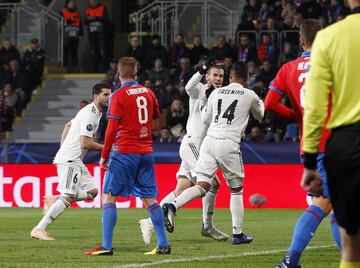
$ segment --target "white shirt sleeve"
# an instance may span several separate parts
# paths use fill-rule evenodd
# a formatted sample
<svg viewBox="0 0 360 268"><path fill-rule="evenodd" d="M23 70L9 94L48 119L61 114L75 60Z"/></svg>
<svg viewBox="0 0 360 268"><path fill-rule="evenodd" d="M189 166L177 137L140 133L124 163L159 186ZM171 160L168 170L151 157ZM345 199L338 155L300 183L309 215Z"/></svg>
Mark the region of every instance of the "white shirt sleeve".
<svg viewBox="0 0 360 268"><path fill-rule="evenodd" d="M80 135L82 136L86 136L92 138L93 138L94 133L95 133L97 128L96 123L97 125L97 120L93 118L95 117L93 116L87 116L81 120L80 131Z"/></svg>
<svg viewBox="0 0 360 268"><path fill-rule="evenodd" d="M251 112L255 119L259 121L261 121L264 115L264 110L265 110L263 101L254 93L254 97L251 106Z"/></svg>
<svg viewBox="0 0 360 268"><path fill-rule="evenodd" d="M192 98L197 99L199 95L199 93L203 88L203 84L201 84L201 81L203 77L199 72L196 72L188 82L185 87L185 89L188 95Z"/></svg>
<svg viewBox="0 0 360 268"><path fill-rule="evenodd" d="M211 94L208 100L207 105L205 105L201 112L201 120L205 125L209 126L211 122L212 118L212 104L213 100L212 96L215 94Z"/></svg>

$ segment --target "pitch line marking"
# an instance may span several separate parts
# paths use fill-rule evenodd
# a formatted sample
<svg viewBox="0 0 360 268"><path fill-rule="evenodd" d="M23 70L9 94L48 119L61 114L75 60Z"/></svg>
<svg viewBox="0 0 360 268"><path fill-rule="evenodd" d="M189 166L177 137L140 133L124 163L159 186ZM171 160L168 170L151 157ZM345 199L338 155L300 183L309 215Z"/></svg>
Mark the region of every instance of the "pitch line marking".
<svg viewBox="0 0 360 268"><path fill-rule="evenodd" d="M278 249L276 250L271 250L257 251L245 252L236 254L222 255L213 255L202 257L185 258L169 259L154 262L140 263L132 263L124 265L118 266L110 266L116 268L139 268L166 264L181 263L185 263L197 261L218 260L232 258L250 256L268 255L280 253L286 253L289 249ZM309 246L304 250L309 250L329 248L335 247L335 245L321 245L319 246Z"/></svg>

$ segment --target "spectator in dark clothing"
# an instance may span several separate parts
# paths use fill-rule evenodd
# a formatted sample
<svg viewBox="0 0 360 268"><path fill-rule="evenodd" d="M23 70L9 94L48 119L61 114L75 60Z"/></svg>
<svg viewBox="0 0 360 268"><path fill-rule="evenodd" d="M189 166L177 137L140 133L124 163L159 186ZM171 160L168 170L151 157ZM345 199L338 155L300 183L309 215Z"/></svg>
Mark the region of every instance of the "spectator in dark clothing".
<svg viewBox="0 0 360 268"><path fill-rule="evenodd" d="M144 66L145 62L146 53L144 48L139 44L139 39L137 36L133 36L130 40L130 45L127 49L125 53L125 56L132 57L139 61L142 66Z"/></svg>
<svg viewBox="0 0 360 268"><path fill-rule="evenodd" d="M200 59L204 58L205 55L207 57L209 53L209 50L202 44L202 40L200 36L198 35L193 38L193 48L190 50L189 55L190 62L192 66L193 66L199 63Z"/></svg>
<svg viewBox="0 0 360 268"><path fill-rule="evenodd" d="M259 10L259 7L256 0L248 0L246 5L244 6L242 15L241 20L242 22L248 20L246 19L250 19L252 21L257 19Z"/></svg>
<svg viewBox="0 0 360 268"><path fill-rule="evenodd" d="M261 7L258 13L257 22L260 26L266 23L266 20L269 18L270 14L270 7L268 3L269 2L264 1L263 3L262 1Z"/></svg>
<svg viewBox="0 0 360 268"><path fill-rule="evenodd" d="M175 40L171 47L169 51L171 63L175 63L178 64L181 58L188 58L189 56L189 50L184 41L184 36L181 34L177 34L175 38Z"/></svg>
<svg viewBox="0 0 360 268"><path fill-rule="evenodd" d="M114 59L113 58L110 62L109 67L110 67L107 71L105 75L105 79L104 80L108 83L112 85L112 89L115 90L120 86L120 82L118 72L118 68L117 61Z"/></svg>
<svg viewBox="0 0 360 268"><path fill-rule="evenodd" d="M78 71L78 54L79 38L83 35L83 31L80 12L78 11L75 0L67 0L64 7L60 13L61 16L65 19L64 40L64 65L67 69L67 72Z"/></svg>
<svg viewBox="0 0 360 268"><path fill-rule="evenodd" d="M296 54L296 50L293 47L291 43L285 41L283 51L281 55L280 61L280 65L282 65L297 58Z"/></svg>
<svg viewBox="0 0 360 268"><path fill-rule="evenodd" d="M271 36L269 33L264 33L262 36L262 41L259 46L258 49L258 54L259 62L262 63L265 61L269 61L273 63L276 63L277 61L277 52L275 47L272 41Z"/></svg>
<svg viewBox="0 0 360 268"><path fill-rule="evenodd" d="M181 58L180 61L180 67L176 74L176 80L181 86L185 86L192 76L193 74L193 70L190 64L190 60L187 58Z"/></svg>
<svg viewBox="0 0 360 268"><path fill-rule="evenodd" d="M31 78L29 86L33 89L34 89L39 85L41 84L42 79L44 71L45 61L45 50L41 48L38 39L32 39L31 42L31 48L25 51L22 63L24 70L26 70Z"/></svg>
<svg viewBox="0 0 360 268"><path fill-rule="evenodd" d="M15 91L19 93L20 99L20 106L18 111L17 109L17 115L20 115L21 111L26 105L30 100L32 94L32 90L33 90L29 85L29 77L27 72L21 69L20 70L20 65L18 59L14 59L10 61L9 66L10 66L9 70L5 73L4 77L5 83L10 83L15 90Z"/></svg>
<svg viewBox="0 0 360 268"><path fill-rule="evenodd" d="M151 69L148 74L148 77L154 85L156 87L161 87L169 83L170 81L170 74L169 70L164 67L163 66L161 59L156 59L154 64L154 68Z"/></svg>
<svg viewBox="0 0 360 268"><path fill-rule="evenodd" d="M330 5L326 7L327 20L329 24L331 24L337 22L346 12L346 10L343 4L338 0L330 0Z"/></svg>
<svg viewBox="0 0 360 268"><path fill-rule="evenodd" d="M259 74L258 66L257 65L254 61L249 61L247 65L248 69L248 78L245 84L245 87L249 89L251 89L255 86L256 80Z"/></svg>
<svg viewBox="0 0 360 268"><path fill-rule="evenodd" d="M274 68L270 61L266 60L265 60L262 65L260 69L259 75L257 79L263 82L265 88L269 88L268 87L270 83L274 78L275 76L277 71L275 67Z"/></svg>
<svg viewBox="0 0 360 268"><path fill-rule="evenodd" d="M305 19L317 19L322 13L322 9L320 5L317 1L318 0L305 0L297 9L297 13L298 13L302 14L302 18Z"/></svg>
<svg viewBox="0 0 360 268"><path fill-rule="evenodd" d="M160 36L156 35L153 35L151 43L147 49L146 54L146 63L145 67L149 69L154 65L154 63L155 59L159 58L163 61L162 62L165 67L170 67L169 61L168 52L165 47L161 45L161 41Z"/></svg>
<svg viewBox="0 0 360 268"><path fill-rule="evenodd" d="M251 61L258 62L257 53L255 46L251 43L250 42L248 35L244 34L242 34L239 38L239 43L237 51L237 58L236 56L237 61L242 62L246 62L244 63Z"/></svg>
<svg viewBox="0 0 360 268"><path fill-rule="evenodd" d="M8 66L11 60L15 59L19 61L21 60L20 54L17 48L11 43L10 39L5 39L2 44L2 46L0 49L0 65L3 66L4 69L7 70L9 66Z"/></svg>
<svg viewBox="0 0 360 268"><path fill-rule="evenodd" d="M186 128L187 118L188 118L188 114L185 109L184 106L183 102L179 99L174 99L171 104L170 108L167 112L166 119L167 125L170 129L172 134L175 138L179 138L181 134L181 130L185 128Z"/></svg>
<svg viewBox="0 0 360 268"><path fill-rule="evenodd" d="M269 17L266 21L266 22L261 28L261 30L266 31L278 31L279 29L278 25L277 24L277 23L273 17ZM272 38L273 39L274 39L273 35Z"/></svg>
<svg viewBox="0 0 360 268"><path fill-rule="evenodd" d="M217 45L211 48L210 52L209 53L209 57L213 57L214 58L218 61L222 61L227 57L234 58L234 52L232 47L227 43L224 35L220 35L218 36L217 37Z"/></svg>
<svg viewBox="0 0 360 268"><path fill-rule="evenodd" d="M291 21L296 12L296 8L293 2L289 1L287 1L281 13L281 16L285 23L286 22L291 28L291 26L293 22L292 20L290 23L290 19Z"/></svg>
<svg viewBox="0 0 360 268"><path fill-rule="evenodd" d="M105 72L108 65L107 53L106 34L106 27L108 23L108 13L106 7L97 0L89 0L89 5L86 10L85 19L85 24L88 25L89 39L91 49L93 66L93 70L96 71Z"/></svg>
<svg viewBox="0 0 360 268"><path fill-rule="evenodd" d="M226 86L229 85L230 81L229 80L230 73L233 62L233 59L231 58L225 58L224 61L224 77L223 81L222 86Z"/></svg>
<svg viewBox="0 0 360 268"><path fill-rule="evenodd" d="M8 119L7 116L7 108L5 100L5 96L2 94L0 94L0 134L6 132L6 127ZM2 137L3 136L0 136L0 140Z"/></svg>
<svg viewBox="0 0 360 268"><path fill-rule="evenodd" d="M163 128L162 128L160 132L160 136L155 140L155 143L160 143L164 144L171 143L177 143L177 140L172 136L170 131L169 128L165 127Z"/></svg>
<svg viewBox="0 0 360 268"><path fill-rule="evenodd" d="M4 124L6 132L7 131L12 131L12 127L16 114L16 109L18 104L19 98L18 93L14 91L13 87L9 83L4 85L3 89L0 91L0 95L3 95L5 98L6 112L6 116L7 120Z"/></svg>
<svg viewBox="0 0 360 268"><path fill-rule="evenodd" d="M177 98L180 98L180 94L175 88L172 84L167 84L164 90L162 90L159 92L157 97L159 102L159 105L161 109L165 109L169 108L173 100Z"/></svg>

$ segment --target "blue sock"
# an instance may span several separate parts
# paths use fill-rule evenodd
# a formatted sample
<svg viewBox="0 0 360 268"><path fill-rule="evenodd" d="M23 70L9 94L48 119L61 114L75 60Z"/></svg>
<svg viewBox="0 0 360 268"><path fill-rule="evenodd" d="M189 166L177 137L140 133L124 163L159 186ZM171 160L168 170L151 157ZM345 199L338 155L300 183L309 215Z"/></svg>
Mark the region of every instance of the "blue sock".
<svg viewBox="0 0 360 268"><path fill-rule="evenodd" d="M165 229L164 224L164 216L163 211L159 204L155 203L146 208L151 219L157 236L158 242L158 246L168 246L168 241L167 241Z"/></svg>
<svg viewBox="0 0 360 268"><path fill-rule="evenodd" d="M334 213L330 213L330 217L331 229L332 234L335 241L340 250L341 250L341 243L340 232L338 224L336 219Z"/></svg>
<svg viewBox="0 0 360 268"><path fill-rule="evenodd" d="M114 203L106 203L103 205L102 212L102 230L103 242L102 247L106 249L112 249L113 232L117 221L117 213L116 204Z"/></svg>
<svg viewBox="0 0 360 268"><path fill-rule="evenodd" d="M288 254L288 256L290 259L290 264L296 267L299 265L299 261L301 254L312 238L318 226L322 220L326 215L323 210L318 207L312 204L300 217L297 222L295 226L294 232Z"/></svg>

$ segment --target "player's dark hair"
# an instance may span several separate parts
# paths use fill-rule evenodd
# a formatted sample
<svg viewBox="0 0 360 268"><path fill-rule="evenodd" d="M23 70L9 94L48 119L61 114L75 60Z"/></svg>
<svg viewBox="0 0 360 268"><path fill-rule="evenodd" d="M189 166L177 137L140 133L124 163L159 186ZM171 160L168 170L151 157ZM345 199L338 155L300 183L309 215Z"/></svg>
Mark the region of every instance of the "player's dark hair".
<svg viewBox="0 0 360 268"><path fill-rule="evenodd" d="M320 31L322 27L319 21L314 19L304 19L300 26L300 35L304 40L305 44L307 47L311 47L318 31Z"/></svg>
<svg viewBox="0 0 360 268"><path fill-rule="evenodd" d="M207 73L211 73L210 72L213 68L217 69L221 69L221 70L225 71L224 68L224 66L222 65L216 64L212 64L214 65L210 65L207 71Z"/></svg>
<svg viewBox="0 0 360 268"><path fill-rule="evenodd" d="M109 83L103 82L99 83L98 83L94 85L92 91L92 95L99 95L101 93L103 88L110 89L112 89L112 87Z"/></svg>
<svg viewBox="0 0 360 268"><path fill-rule="evenodd" d="M248 77L248 69L245 63L241 62L237 62L233 64L231 70L232 75L236 78L239 79L246 81Z"/></svg>

